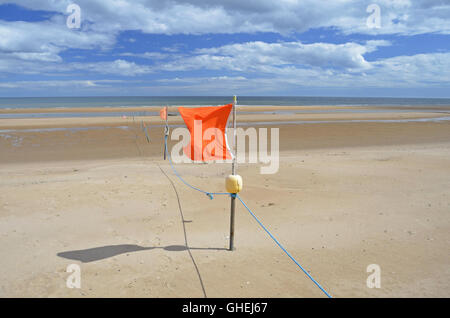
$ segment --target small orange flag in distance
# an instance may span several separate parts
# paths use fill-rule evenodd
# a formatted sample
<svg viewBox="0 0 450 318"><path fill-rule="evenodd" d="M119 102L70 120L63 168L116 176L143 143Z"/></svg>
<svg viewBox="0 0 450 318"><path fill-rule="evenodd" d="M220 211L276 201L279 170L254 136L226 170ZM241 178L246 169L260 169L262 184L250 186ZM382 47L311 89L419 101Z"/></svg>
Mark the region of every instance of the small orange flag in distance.
<svg viewBox="0 0 450 318"><path fill-rule="evenodd" d="M178 109L191 135L189 145L183 149L186 156L195 161L227 160L232 158L227 142L226 135L226 128L229 115L232 109L232 103L224 106L203 107L193 108L179 107Z"/></svg>
<svg viewBox="0 0 450 318"><path fill-rule="evenodd" d="M167 106L163 108L160 111L160 115L161 119L166 120L167 120L168 113L167 111L168 107Z"/></svg>

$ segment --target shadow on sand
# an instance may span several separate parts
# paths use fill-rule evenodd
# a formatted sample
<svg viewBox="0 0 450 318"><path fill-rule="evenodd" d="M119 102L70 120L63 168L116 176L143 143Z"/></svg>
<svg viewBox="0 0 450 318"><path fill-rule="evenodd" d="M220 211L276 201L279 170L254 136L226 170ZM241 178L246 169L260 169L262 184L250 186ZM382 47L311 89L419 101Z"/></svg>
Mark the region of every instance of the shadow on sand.
<svg viewBox="0 0 450 318"><path fill-rule="evenodd" d="M183 229L183 233L185 242L185 245L172 245L164 247L141 247L143 246L125 244L119 245L112 245L81 250L62 252L56 255L67 259L76 260L86 263L100 260L116 256L122 254L147 250L158 249L163 249L167 251L179 252L180 251L187 251L190 257L198 277L200 286L202 290L204 297L208 298L201 274L194 257L191 252L191 250L222 250L229 251L225 248L194 248L189 246L188 241L186 227L185 223L191 223L192 221L185 220L181 203L180 197L174 183L160 166L158 164L158 167L171 184L177 199L180 216Z"/></svg>
<svg viewBox="0 0 450 318"><path fill-rule="evenodd" d="M143 247L138 245L126 244L122 244L120 245L113 245L91 248L82 250L78 250L62 252L58 253L57 256L68 259L75 260L85 263L92 262L113 257L122 254L155 249L163 249L167 251L177 252L189 250L185 245L172 245L164 247ZM226 248L201 248L189 247L189 249L194 250L226 250Z"/></svg>

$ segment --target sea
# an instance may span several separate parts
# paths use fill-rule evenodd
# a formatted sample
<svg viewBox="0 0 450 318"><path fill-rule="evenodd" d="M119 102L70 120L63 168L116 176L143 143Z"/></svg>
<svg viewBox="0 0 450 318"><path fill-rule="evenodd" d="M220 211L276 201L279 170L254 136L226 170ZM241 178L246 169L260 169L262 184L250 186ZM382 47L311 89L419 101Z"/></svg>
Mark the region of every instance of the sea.
<svg viewBox="0 0 450 318"><path fill-rule="evenodd" d="M151 106L192 106L223 105L233 102L232 96L147 96L117 97L111 96L109 97L38 97L10 98L0 97L0 108L6 109L29 108L74 108L97 107L128 107ZM244 106L336 106L394 106L398 107L403 106L450 106L450 98L390 98L368 97L322 97L286 96L238 96L238 104Z"/></svg>

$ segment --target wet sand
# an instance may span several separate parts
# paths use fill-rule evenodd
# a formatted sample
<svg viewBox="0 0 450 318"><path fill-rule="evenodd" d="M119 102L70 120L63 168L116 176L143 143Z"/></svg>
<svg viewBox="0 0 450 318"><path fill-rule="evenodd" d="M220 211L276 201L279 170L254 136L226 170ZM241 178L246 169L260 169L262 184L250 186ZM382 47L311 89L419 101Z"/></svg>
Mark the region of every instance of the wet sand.
<svg viewBox="0 0 450 318"><path fill-rule="evenodd" d="M227 252L229 224L229 198L218 196L213 200L184 186L173 174L167 161L162 161L162 121L153 117L129 118L0 119L0 130L15 130L0 133L0 267L0 297L65 297L324 297L320 291L267 236L240 204L237 209L235 252ZM429 118L446 114L404 112L367 114L240 115L240 122L303 120L328 120L332 123L291 124L258 126L280 128L280 169L276 175L260 175L260 164L239 164L238 171L245 181L241 197L287 249L335 297L450 297L450 256L447 252L450 241L450 121L430 122L343 122L347 120ZM224 178L231 171L228 164L180 164L177 169L191 184L213 191L224 191ZM81 265L82 289L66 288L66 267L72 263ZM378 264L381 268L381 289L369 289L366 285L368 264ZM68 127L95 128L48 131L22 131L26 129L64 128ZM142 119L150 126L150 144L141 130ZM176 123L180 120L171 116L170 121Z"/></svg>

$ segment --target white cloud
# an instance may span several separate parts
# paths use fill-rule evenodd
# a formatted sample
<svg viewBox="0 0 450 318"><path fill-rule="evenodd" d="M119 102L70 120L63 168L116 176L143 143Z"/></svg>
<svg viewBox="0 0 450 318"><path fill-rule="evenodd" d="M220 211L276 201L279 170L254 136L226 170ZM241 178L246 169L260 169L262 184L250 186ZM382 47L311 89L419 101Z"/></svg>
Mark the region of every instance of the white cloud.
<svg viewBox="0 0 450 318"><path fill-rule="evenodd" d="M204 69L210 69L214 70L223 69L238 71L260 71L264 72L272 67L277 67L291 65L306 67L335 68L349 70L369 69L371 66L364 58L364 54L375 50L380 46L386 46L391 44L386 41L369 41L364 45L350 42L343 44L317 43L309 44L304 44L300 42L289 42L269 43L258 41L238 44L227 45L214 48L200 49L195 52L197 55L173 61L163 65L161 69L173 71L177 70Z"/></svg>
<svg viewBox="0 0 450 318"><path fill-rule="evenodd" d="M133 82L131 87L124 87L123 83L131 81L113 80L68 80L5 82L0 84L0 88L7 90L16 88L25 89L37 89L50 88L67 89L71 91L76 88L87 90L99 88L105 94L127 93L156 94L208 94L220 92L222 94L254 94L258 95L277 94L284 91L294 92L304 89L312 88L329 89L350 88L354 89L363 88L400 89L405 88L445 88L450 86L450 53L430 53L381 59L370 63L371 68L348 72L332 69L324 69L319 67L309 68L303 68L298 65L266 65L262 71L246 72L237 72L240 75L206 76L194 77L191 72L187 72L185 76L170 77L170 72L165 79L153 80L137 80ZM104 68L112 65L99 64L99 66L92 65L88 67ZM237 73L226 68L226 72ZM110 73L115 74L120 71L115 71Z"/></svg>
<svg viewBox="0 0 450 318"><path fill-rule="evenodd" d="M119 54L120 56L131 57L137 57L152 60L159 60L168 58L169 56L168 54L164 54L159 52L152 52L136 53L126 52L128 53L123 53Z"/></svg>
<svg viewBox="0 0 450 318"><path fill-rule="evenodd" d="M379 45L387 45L383 42L367 42L365 46L356 44L344 45L341 49L333 48L329 51L335 54L334 60L356 67L344 70L331 67L326 63L316 63L316 60L329 58L327 53L321 53L323 46L312 46L320 49L318 55L306 55L306 60L314 63L303 63L304 52L300 49L300 58L296 59L296 53L301 44L295 45L291 43L286 45L278 43L274 50L270 43L263 43L243 45L238 49L232 46L215 48L199 51L210 54L172 62L168 68L165 64L164 69L186 70L203 69L220 69L225 72L242 74L243 79L238 76L230 76L226 78L211 77L207 78L202 77L197 80L189 76L185 78L179 77L172 80L166 79L160 83L170 84L183 89L189 88L198 91L214 86L221 90L226 90L231 85L247 90L256 90L260 92L279 91L289 87L293 88L312 87L342 88L355 87L401 88L416 87L448 87L450 83L450 53L434 53L392 57L369 62L364 59L360 52L369 52ZM216 59L212 53L219 54L231 54L223 59ZM340 56L336 51L346 49ZM255 53L255 47L259 48Z"/></svg>
<svg viewBox="0 0 450 318"><path fill-rule="evenodd" d="M74 70L78 70L89 73L91 72L95 73L106 74L111 74L125 76L134 76L147 74L152 72L151 67L144 65L139 65L133 62L130 62L120 59L110 62L83 63L71 63L67 65L69 69Z"/></svg>
<svg viewBox="0 0 450 318"><path fill-rule="evenodd" d="M268 31L281 32L298 32L317 27L333 27L343 32L382 33L400 33L405 34L427 32L450 33L450 3L443 1L377 0L382 9L382 29L368 29L365 23L367 17L366 6L373 1L340 0L336 1L296 0L219 0L174 0L170 1L148 0L123 0L117 1L77 0L81 8L82 30L69 30L65 23L66 8L73 1L67 0L33 0L11 1L0 0L0 3L15 3L32 9L49 10L61 13L44 22L12 22L0 21L0 55L4 61L0 63L0 71L18 71L17 66L26 73L33 73L35 69L52 70L50 63L62 63L61 53L69 48L105 50L112 47L119 32L126 30L140 30L144 32L169 34L180 33L226 33ZM304 44L296 42L278 44L258 42L231 45L199 52L190 58L179 59L165 64L165 70L184 70L202 65L213 70L228 69L239 71L255 68L261 70L267 65L299 64L313 66L340 67L346 69L366 69L372 67L362 56L384 44L379 41L370 41L364 45L349 43L337 45L324 43ZM142 67L130 62L119 60L112 63L111 68L92 67L99 72L132 75L150 73L149 67ZM141 53L125 53L121 56L137 57L158 60L168 58L166 54L155 52ZM61 66L60 70L69 69L69 66ZM45 63L32 65L32 61Z"/></svg>
<svg viewBox="0 0 450 318"><path fill-rule="evenodd" d="M155 82L164 83L195 83L197 84L202 83L207 83L212 81L233 82L237 81L241 82L247 80L247 78L243 76L215 76L211 77L188 77L178 78L180 77L165 79L160 79Z"/></svg>
<svg viewBox="0 0 450 318"><path fill-rule="evenodd" d="M294 32L302 32L312 28L323 27L332 27L347 33L407 34L434 33L450 34L450 3L445 0L341 0L335 1L297 0L174 0L170 1L150 0L126 0L114 1L92 0L76 0L82 11L82 18L91 23L90 29L101 32L114 32L124 30L140 30L147 33L172 34L180 33L191 34L248 32L262 32L267 31L283 33ZM49 10L65 13L69 0L24 0L20 1L0 1L0 3L14 2L32 9ZM366 20L369 15L366 11L368 4L377 3L381 9L381 29L371 29L367 27Z"/></svg>
<svg viewBox="0 0 450 318"><path fill-rule="evenodd" d="M297 1L293 0L173 0L169 1L151 0L120 0L112 1L90 0L76 0L81 9L82 30L68 30L65 21L66 9L71 0L36 0L6 1L0 0L0 4L13 3L37 10L47 10L56 12L49 20L38 22L9 22L0 20L0 76L5 78L10 74L36 74L40 75L90 77L94 74L134 77L163 71L165 79L156 83L167 88L172 85L181 89L193 88L205 92L215 87L267 91L286 86L297 87L412 87L449 85L450 53L434 53L395 57L373 61L367 60L366 54L392 44L382 40L357 43L350 40L346 43L336 44L319 42L308 44L297 41L272 43L257 41L201 49L184 53L176 46L165 48L163 52L121 53L119 59L111 58L117 34L126 30L139 30L146 33L169 34L249 33L269 31L285 34L293 32L300 33L312 28L328 27L344 34L394 34L407 35L423 33L450 34L450 0L379 0L375 1L339 0L334 1L314 0ZM109 61L64 63L63 52L69 49L101 50ZM366 8L370 3L377 3L381 8L381 29L369 29L366 24L367 15ZM168 78L171 72L187 72L195 70L210 71L215 75L198 77L190 73L185 77ZM32 87L70 87L57 81L27 82ZM82 87L98 87L102 85L99 81L85 80L70 83ZM5 89L20 82L3 82L1 87ZM135 57L154 61L147 66L148 61L131 62Z"/></svg>
<svg viewBox="0 0 450 318"><path fill-rule="evenodd" d="M420 54L409 56L400 56L384 59L379 61L373 62L374 68L373 73L375 76L371 84L380 86L393 85L399 84L405 86L441 86L450 85L450 53L431 53L427 54Z"/></svg>
<svg viewBox="0 0 450 318"><path fill-rule="evenodd" d="M38 73L41 71L57 70L67 68L62 64L63 60L59 54L64 50L72 48L83 49L104 49L112 47L115 41L114 35L110 34L103 34L90 31L79 31L68 29L63 22L61 18L56 17L51 20L42 22L25 22L21 21L11 22L0 21L0 72L8 72L28 74Z"/></svg>
<svg viewBox="0 0 450 318"><path fill-rule="evenodd" d="M24 89L49 88L59 88L63 87L70 88L80 88L103 87L107 87L113 84L121 83L124 81L118 80L57 80L48 81L26 81L6 82L0 83L0 88L20 88Z"/></svg>
<svg viewBox="0 0 450 318"><path fill-rule="evenodd" d="M60 18L56 18L50 21L40 22L26 22L18 21L10 22L0 21L0 52L44 53L55 54L69 48L90 49L97 48L105 48L111 46L115 41L114 36L112 35L97 33L90 31L78 31L67 28Z"/></svg>

